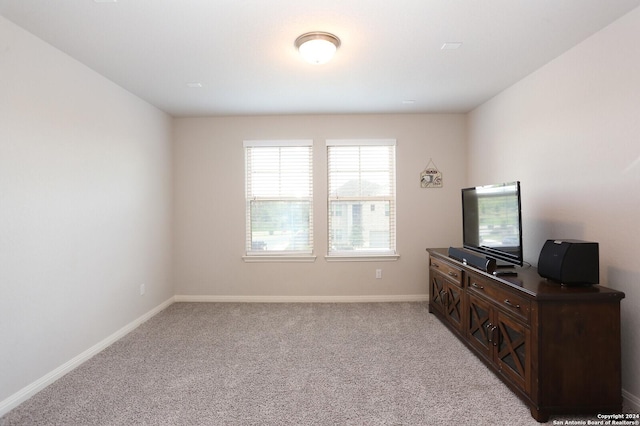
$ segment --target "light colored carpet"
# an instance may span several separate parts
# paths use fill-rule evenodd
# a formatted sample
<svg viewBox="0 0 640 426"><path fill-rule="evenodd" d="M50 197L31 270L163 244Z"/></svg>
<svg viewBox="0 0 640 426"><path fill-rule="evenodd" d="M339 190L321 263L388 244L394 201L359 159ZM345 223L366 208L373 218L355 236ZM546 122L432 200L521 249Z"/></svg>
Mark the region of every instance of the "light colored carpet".
<svg viewBox="0 0 640 426"><path fill-rule="evenodd" d="M0 425L417 425L537 425L526 406L428 311L426 303L296 304L176 303L0 419Z"/></svg>

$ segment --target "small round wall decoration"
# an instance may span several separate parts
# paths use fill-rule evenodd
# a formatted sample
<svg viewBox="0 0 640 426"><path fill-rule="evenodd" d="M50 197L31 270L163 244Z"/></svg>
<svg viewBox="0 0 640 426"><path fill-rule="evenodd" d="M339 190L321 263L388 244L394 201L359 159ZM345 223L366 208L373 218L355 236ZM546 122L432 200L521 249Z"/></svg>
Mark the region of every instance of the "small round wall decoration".
<svg viewBox="0 0 640 426"><path fill-rule="evenodd" d="M434 162L430 159L425 169L421 172L420 177L420 184L422 188L441 188L443 185L442 173L438 170Z"/></svg>

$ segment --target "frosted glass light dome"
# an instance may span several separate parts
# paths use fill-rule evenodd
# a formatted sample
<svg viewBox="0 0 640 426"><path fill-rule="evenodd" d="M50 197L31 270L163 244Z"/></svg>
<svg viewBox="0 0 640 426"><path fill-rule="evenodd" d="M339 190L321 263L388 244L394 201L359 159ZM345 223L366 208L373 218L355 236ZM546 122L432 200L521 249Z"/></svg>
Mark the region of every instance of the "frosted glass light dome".
<svg viewBox="0 0 640 426"><path fill-rule="evenodd" d="M329 61L334 55L340 45L340 40L332 34L324 32L310 32L302 35L297 38L295 44L301 55L307 62L314 64L323 64Z"/></svg>

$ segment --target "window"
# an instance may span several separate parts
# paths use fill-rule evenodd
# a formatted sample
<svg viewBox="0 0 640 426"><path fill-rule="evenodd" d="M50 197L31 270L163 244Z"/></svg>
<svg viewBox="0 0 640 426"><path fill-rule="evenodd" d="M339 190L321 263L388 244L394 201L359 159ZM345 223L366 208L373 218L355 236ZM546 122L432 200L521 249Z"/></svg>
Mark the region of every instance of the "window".
<svg viewBox="0 0 640 426"><path fill-rule="evenodd" d="M396 256L395 219L395 140L327 140L328 166L328 255L337 257Z"/></svg>
<svg viewBox="0 0 640 426"><path fill-rule="evenodd" d="M312 140L297 141L245 141L246 177L246 256L286 256L311 255L313 250L312 163Z"/></svg>

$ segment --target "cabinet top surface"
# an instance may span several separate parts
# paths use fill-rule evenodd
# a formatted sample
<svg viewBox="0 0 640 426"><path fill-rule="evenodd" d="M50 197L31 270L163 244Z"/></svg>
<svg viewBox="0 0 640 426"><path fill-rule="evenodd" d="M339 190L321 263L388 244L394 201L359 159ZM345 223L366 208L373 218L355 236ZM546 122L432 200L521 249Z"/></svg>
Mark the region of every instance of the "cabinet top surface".
<svg viewBox="0 0 640 426"><path fill-rule="evenodd" d="M486 277L492 280L506 284L507 286L515 288L538 299L560 299L569 298L574 299L578 298L583 299L601 299L606 298L621 299L625 297L624 293L613 289L598 285L582 286L564 286L560 284L546 279L540 276L535 267L518 267L514 268L518 275L516 276L496 276L464 264L461 262L448 256L448 249L444 248L428 248L427 251L431 256L461 267L466 271L470 271L477 275Z"/></svg>

